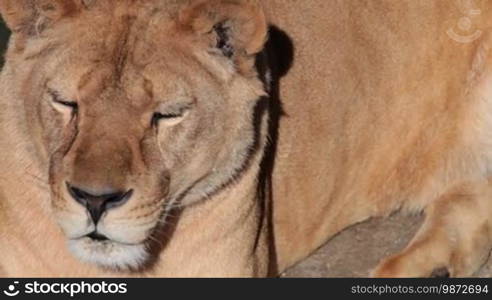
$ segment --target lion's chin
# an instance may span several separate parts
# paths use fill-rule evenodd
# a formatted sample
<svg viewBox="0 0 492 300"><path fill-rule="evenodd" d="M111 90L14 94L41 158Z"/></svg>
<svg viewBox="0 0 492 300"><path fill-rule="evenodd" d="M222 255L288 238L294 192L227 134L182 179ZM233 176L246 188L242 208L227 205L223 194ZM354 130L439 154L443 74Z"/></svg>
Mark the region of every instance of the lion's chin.
<svg viewBox="0 0 492 300"><path fill-rule="evenodd" d="M69 240L69 249L74 255L82 261L106 268L118 270L126 270L137 269L143 265L149 256L145 244L124 244L109 240L101 241L96 241L86 237L74 240Z"/></svg>

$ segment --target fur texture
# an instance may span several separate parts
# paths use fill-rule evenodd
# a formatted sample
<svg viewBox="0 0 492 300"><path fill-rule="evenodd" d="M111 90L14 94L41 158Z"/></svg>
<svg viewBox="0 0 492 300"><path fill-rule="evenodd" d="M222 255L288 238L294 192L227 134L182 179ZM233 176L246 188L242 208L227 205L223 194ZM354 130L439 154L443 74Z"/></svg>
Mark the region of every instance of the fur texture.
<svg viewBox="0 0 492 300"><path fill-rule="evenodd" d="M490 48L489 28L492 18L488 1L476 1L482 14L473 21L481 36L463 45L446 34L464 14L450 1L382 1L364 0L336 1L306 0L301 4L294 1L213 0L203 1L156 0L152 1L13 0L0 2L0 11L14 32L0 80L0 133L1 165L10 172L0 177L0 269L8 276L270 276L297 262L342 229L373 216L387 215L399 209L414 213L425 211L427 220L406 250L381 262L373 276L429 276L437 269L447 268L452 276L468 276L478 268L492 249L492 192L489 180L492 167ZM275 117L274 103L270 103L270 129L267 111L259 108L269 92L271 102L276 95L265 79L257 66L267 38L267 21L285 31L295 46L292 67L278 85L284 113ZM95 195L132 190L132 197L123 205L106 211L96 227L109 240L98 242L85 236L97 229L85 209L67 192L66 182ZM277 59L289 50L282 47L266 60ZM273 167L265 186L263 181L269 165ZM277 42L271 34L269 44Z"/></svg>

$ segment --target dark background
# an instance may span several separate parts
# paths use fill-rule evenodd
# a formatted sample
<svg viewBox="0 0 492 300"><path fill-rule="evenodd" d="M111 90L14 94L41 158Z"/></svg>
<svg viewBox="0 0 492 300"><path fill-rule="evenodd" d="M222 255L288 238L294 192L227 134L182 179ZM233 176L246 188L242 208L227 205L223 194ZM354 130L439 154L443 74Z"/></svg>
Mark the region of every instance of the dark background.
<svg viewBox="0 0 492 300"><path fill-rule="evenodd" d="M7 41L8 43L9 32L2 20L0 19L0 67L3 66L4 58L4 51L6 47Z"/></svg>

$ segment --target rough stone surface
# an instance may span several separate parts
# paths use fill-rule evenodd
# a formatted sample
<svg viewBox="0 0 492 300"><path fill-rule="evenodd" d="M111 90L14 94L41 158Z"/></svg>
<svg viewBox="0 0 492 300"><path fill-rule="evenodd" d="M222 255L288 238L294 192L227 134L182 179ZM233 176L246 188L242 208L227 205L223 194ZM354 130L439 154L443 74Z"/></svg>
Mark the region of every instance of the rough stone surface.
<svg viewBox="0 0 492 300"><path fill-rule="evenodd" d="M308 258L285 272L282 276L285 277L367 277L371 271L381 259L389 255L396 253L405 247L417 231L423 220L423 216L405 216L397 214L388 218L378 218L350 227L333 238L325 245ZM492 277L492 257L475 276L479 277Z"/></svg>

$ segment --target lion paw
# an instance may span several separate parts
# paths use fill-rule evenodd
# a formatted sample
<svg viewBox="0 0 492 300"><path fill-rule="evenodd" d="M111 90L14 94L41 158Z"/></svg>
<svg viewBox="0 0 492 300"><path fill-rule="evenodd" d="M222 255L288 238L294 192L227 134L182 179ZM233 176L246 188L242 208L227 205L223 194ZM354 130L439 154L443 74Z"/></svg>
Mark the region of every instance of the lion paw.
<svg viewBox="0 0 492 300"><path fill-rule="evenodd" d="M450 277L450 272L448 267L443 265L443 263L436 263L428 260L420 261L410 255L401 254L384 259L371 273L371 277L382 278L409 278L432 277L436 277L441 278Z"/></svg>

